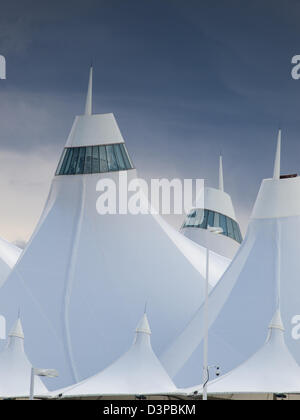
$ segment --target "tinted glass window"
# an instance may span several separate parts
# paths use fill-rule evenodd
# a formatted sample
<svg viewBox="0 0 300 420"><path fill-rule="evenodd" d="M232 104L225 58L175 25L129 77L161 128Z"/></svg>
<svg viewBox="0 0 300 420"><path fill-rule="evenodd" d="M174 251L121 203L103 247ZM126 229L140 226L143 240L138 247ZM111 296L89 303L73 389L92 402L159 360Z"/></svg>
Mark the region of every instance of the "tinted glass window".
<svg viewBox="0 0 300 420"><path fill-rule="evenodd" d="M93 146L92 153L92 173L98 173L100 172L100 168L99 151L99 147L97 146Z"/></svg>
<svg viewBox="0 0 300 420"><path fill-rule="evenodd" d="M56 173L57 175L61 170L63 165L66 160L66 158L65 160L66 154L68 149L64 149L63 153L60 160Z"/></svg>
<svg viewBox="0 0 300 420"><path fill-rule="evenodd" d="M214 225L214 213L213 211L209 211L208 216L208 225L209 227L213 227Z"/></svg>
<svg viewBox="0 0 300 420"><path fill-rule="evenodd" d="M89 174L92 172L92 147L90 146L88 147L86 147L85 161L84 172L82 173Z"/></svg>
<svg viewBox="0 0 300 420"><path fill-rule="evenodd" d="M221 214L220 215L219 219L220 223L220 227L222 228L223 232L224 235L227 236L227 229L226 216L225 216Z"/></svg>
<svg viewBox="0 0 300 420"><path fill-rule="evenodd" d="M124 160L123 155L120 148L120 145L115 145L113 146L115 155L117 160L118 165L120 170L125 170L126 168L126 166Z"/></svg>
<svg viewBox="0 0 300 420"><path fill-rule="evenodd" d="M214 221L213 226L216 227L220 227L220 214L216 212L214 214Z"/></svg>
<svg viewBox="0 0 300 420"><path fill-rule="evenodd" d="M199 226L203 225L205 218L205 211L203 210L198 210L197 213L195 220L195 226L197 227L201 227Z"/></svg>
<svg viewBox="0 0 300 420"><path fill-rule="evenodd" d="M114 145L100 146L91 146L83 147L65 148L59 163L56 173L56 175L69 175L82 174L99 173L132 169L133 167L124 144L112 144Z"/></svg>
<svg viewBox="0 0 300 420"><path fill-rule="evenodd" d="M203 220L201 224L199 226L200 228L207 229L208 221L208 212L209 214L208 210L205 210L204 213Z"/></svg>
<svg viewBox="0 0 300 420"><path fill-rule="evenodd" d="M66 155L66 165L62 167L63 173L68 173L69 171L70 166L72 158L73 153L73 149L68 149L68 151Z"/></svg>
<svg viewBox="0 0 300 420"><path fill-rule="evenodd" d="M76 174L84 173L83 172L84 168L85 156L85 149L83 146L79 151L79 156L76 169Z"/></svg>
<svg viewBox="0 0 300 420"><path fill-rule="evenodd" d="M120 144L120 148L126 167L128 168L133 167L132 163L130 161L128 153L126 147L124 143L122 143Z"/></svg>
<svg viewBox="0 0 300 420"><path fill-rule="evenodd" d="M107 155L106 151L106 147L104 146L100 146L99 150L100 156L100 172L108 172Z"/></svg>
<svg viewBox="0 0 300 420"><path fill-rule="evenodd" d="M76 172L76 168L79 155L79 148L75 148L73 152L72 158L70 166L68 173L69 174L75 174Z"/></svg>
<svg viewBox="0 0 300 420"><path fill-rule="evenodd" d="M191 227L195 227L205 229L209 227L218 227L222 228L222 233L224 236L228 236L240 243L243 241L242 237L238 223L232 219L228 217L217 212L205 209L193 209L187 217L182 227L182 228Z"/></svg>
<svg viewBox="0 0 300 420"><path fill-rule="evenodd" d="M109 171L116 171L118 170L118 166L114 151L113 146L110 145L106 147L107 153L107 158Z"/></svg>

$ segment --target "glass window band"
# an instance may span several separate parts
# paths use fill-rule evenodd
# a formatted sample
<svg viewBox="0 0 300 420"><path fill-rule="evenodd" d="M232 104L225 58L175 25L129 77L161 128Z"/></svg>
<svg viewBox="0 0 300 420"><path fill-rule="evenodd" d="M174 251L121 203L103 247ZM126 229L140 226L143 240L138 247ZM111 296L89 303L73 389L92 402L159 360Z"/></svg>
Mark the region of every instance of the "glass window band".
<svg viewBox="0 0 300 420"><path fill-rule="evenodd" d="M115 144L96 146L91 146L79 147L65 148L62 154L56 173L56 175L74 175L98 173L110 172L134 169L125 146L122 142L121 143Z"/></svg>
<svg viewBox="0 0 300 420"><path fill-rule="evenodd" d="M223 235L231 238L241 244L243 239L241 233L238 223L234 220L220 213L205 209L193 209L187 216L182 228L187 228L189 227L206 229L209 227L221 227L223 231L222 233Z"/></svg>

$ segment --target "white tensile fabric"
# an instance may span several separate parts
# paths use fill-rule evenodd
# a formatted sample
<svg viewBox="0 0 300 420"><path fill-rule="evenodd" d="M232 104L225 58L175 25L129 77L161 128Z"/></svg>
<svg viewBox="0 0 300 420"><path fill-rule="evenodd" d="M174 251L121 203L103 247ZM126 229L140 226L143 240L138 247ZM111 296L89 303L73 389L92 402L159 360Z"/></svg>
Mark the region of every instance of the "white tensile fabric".
<svg viewBox="0 0 300 420"><path fill-rule="evenodd" d="M299 278L300 267L299 248L300 226L300 177L281 179L268 179L263 181L252 215L246 236L235 258L209 297L209 365L219 365L225 374L252 356L264 343L266 326L274 313L278 304L277 275L280 279L280 308L285 330L285 339L288 349L300 365L299 336L299 315L300 301ZM203 304L193 320L182 331L162 356L163 363L171 377L179 377L182 366L189 365L189 359L194 361L193 354L203 339ZM280 254L280 266L278 267L279 256ZM201 358L197 362L201 364Z"/></svg>
<svg viewBox="0 0 300 420"><path fill-rule="evenodd" d="M300 393L300 368L287 348L284 339L284 330L281 319L280 312L277 311L270 325L267 340L263 347L249 359L240 366L223 376L215 380L208 383L208 394L236 394L240 393L245 394L255 394L259 393L264 394L270 393L279 394L295 394ZM202 386L194 389L188 390L192 393L196 390L202 394Z"/></svg>
<svg viewBox="0 0 300 420"><path fill-rule="evenodd" d="M8 342L4 350L0 354L0 398L6 398L27 397L29 396L30 388L31 370L32 366L27 357L24 350L24 335L20 319L18 319L11 331L9 335ZM39 394L46 393L48 392L46 388L40 379L41 378L35 377L35 392Z"/></svg>
<svg viewBox="0 0 300 420"><path fill-rule="evenodd" d="M179 392L176 387L165 371L152 349L150 338L151 332L146 314L145 313L136 330L135 339L130 349L114 363L98 374L75 385L59 391L55 391L50 394L53 398L59 396L62 398L95 396L134 395L159 395Z"/></svg>
<svg viewBox="0 0 300 420"><path fill-rule="evenodd" d="M0 297L1 314L10 322L17 310L21 306L24 325L28 332L27 351L35 366L51 366L59 371L58 386L63 387L79 381L104 369L129 347L128 331L141 313L141 306L147 301L153 327L156 333L153 342L156 353L160 354L192 318L203 299L206 249L197 245L172 228L158 216L149 215L115 214L98 215L96 208L96 202L99 195L96 189L99 179L113 179L119 188L119 171L99 174L54 176L50 193L37 228L14 270L1 290ZM118 126L112 114L102 116L88 115L80 117L82 123L73 125L72 135L77 147L84 133L96 141L123 142L122 138L107 135L108 126ZM213 283L219 279L229 264L228 259L212 254L210 277ZM137 177L136 171L132 169L127 171L129 181ZM105 128L100 137L97 128L98 124L103 123ZM85 136L80 143L87 147ZM49 380L49 388L54 386ZM78 133L76 127L81 127Z"/></svg>

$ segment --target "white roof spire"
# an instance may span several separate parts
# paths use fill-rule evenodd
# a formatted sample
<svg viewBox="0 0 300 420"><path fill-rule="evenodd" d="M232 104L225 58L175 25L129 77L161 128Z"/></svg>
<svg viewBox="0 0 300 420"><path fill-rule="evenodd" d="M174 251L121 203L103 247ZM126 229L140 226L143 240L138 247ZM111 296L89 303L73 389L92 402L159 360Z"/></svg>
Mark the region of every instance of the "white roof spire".
<svg viewBox="0 0 300 420"><path fill-rule="evenodd" d="M24 334L21 322L20 317L19 317L11 330L9 334L9 337L15 337L19 338L24 339Z"/></svg>
<svg viewBox="0 0 300 420"><path fill-rule="evenodd" d="M93 83L93 66L91 66L90 69L89 81L88 88L87 96L86 101L85 111L85 115L92 115L92 101Z"/></svg>
<svg viewBox="0 0 300 420"><path fill-rule="evenodd" d="M219 162L219 190L224 191L224 185L223 168L223 159L222 155L220 155Z"/></svg>
<svg viewBox="0 0 300 420"><path fill-rule="evenodd" d="M280 175L281 157L281 130L280 128L278 134L277 147L275 159L274 168L273 180L278 180L280 179Z"/></svg>
<svg viewBox="0 0 300 420"><path fill-rule="evenodd" d="M151 331L147 316L146 312L145 312L138 325L136 329L136 333L142 333L151 335Z"/></svg>
<svg viewBox="0 0 300 420"><path fill-rule="evenodd" d="M277 310L271 322L269 334L266 342L261 348L246 361L239 366L228 373L209 383L209 393L213 394L226 393L234 394L239 393L245 394L250 393L295 393L299 392L300 382L300 368L291 354L286 345L284 335L284 330L281 319L280 310Z"/></svg>
<svg viewBox="0 0 300 420"><path fill-rule="evenodd" d="M129 350L113 363L99 373L79 383L66 388L62 390L52 392L51 395L54 396L61 394L63 398L85 396L142 395L157 395L169 393L178 393L177 389L152 349L150 338L150 328L146 314L144 314L136 330L136 338L133 344Z"/></svg>
<svg viewBox="0 0 300 420"><path fill-rule="evenodd" d="M11 331L8 338L7 345L0 353L0 369L1 373L0 382L0 398L6 398L27 397L29 393L29 387L32 365L26 355L24 349L24 334L20 318L18 318ZM47 393L47 390L39 377L35 378L35 390L36 394L43 394Z"/></svg>
<svg viewBox="0 0 300 420"><path fill-rule="evenodd" d="M278 309L274 315L271 322L269 326L269 329L277 329L283 331L285 330L283 324L281 316L281 313L279 309Z"/></svg>

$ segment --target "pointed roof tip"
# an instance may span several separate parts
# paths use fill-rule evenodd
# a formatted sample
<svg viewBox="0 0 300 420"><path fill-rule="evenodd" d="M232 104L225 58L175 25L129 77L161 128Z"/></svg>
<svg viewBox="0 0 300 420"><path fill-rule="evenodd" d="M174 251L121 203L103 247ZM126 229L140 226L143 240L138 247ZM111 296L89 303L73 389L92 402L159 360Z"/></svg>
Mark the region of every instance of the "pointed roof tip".
<svg viewBox="0 0 300 420"><path fill-rule="evenodd" d="M9 337L17 337L23 339L24 339L24 334L22 325L20 317L18 317L18 318L14 325L9 334Z"/></svg>
<svg viewBox="0 0 300 420"><path fill-rule="evenodd" d="M282 320L281 313L279 309L277 309L273 317L269 326L269 329L278 329L282 331L285 331Z"/></svg>
<svg viewBox="0 0 300 420"><path fill-rule="evenodd" d="M89 80L88 89L87 93L85 111L85 115L92 115L92 102L93 84L93 65L91 65L90 69Z"/></svg>
<svg viewBox="0 0 300 420"><path fill-rule="evenodd" d="M277 144L275 160L274 165L274 169L273 178L274 180L278 180L280 179L281 163L281 129L279 129L278 133Z"/></svg>
<svg viewBox="0 0 300 420"><path fill-rule="evenodd" d="M145 312L138 325L136 329L136 333L143 333L151 335L151 331L148 319L146 312Z"/></svg>
<svg viewBox="0 0 300 420"><path fill-rule="evenodd" d="M224 184L223 167L223 157L224 156L220 155L219 160L219 190L224 191Z"/></svg>

